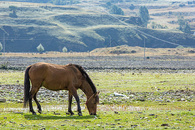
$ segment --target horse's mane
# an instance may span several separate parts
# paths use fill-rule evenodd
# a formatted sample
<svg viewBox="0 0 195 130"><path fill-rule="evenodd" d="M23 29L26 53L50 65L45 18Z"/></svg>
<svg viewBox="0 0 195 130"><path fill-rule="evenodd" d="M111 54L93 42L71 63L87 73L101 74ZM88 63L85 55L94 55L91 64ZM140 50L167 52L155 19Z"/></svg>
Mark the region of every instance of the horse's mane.
<svg viewBox="0 0 195 130"><path fill-rule="evenodd" d="M97 92L96 88L94 84L86 72L82 66L74 64L74 65L78 70L79 68L79 70L86 79L90 85L94 93L98 93Z"/></svg>

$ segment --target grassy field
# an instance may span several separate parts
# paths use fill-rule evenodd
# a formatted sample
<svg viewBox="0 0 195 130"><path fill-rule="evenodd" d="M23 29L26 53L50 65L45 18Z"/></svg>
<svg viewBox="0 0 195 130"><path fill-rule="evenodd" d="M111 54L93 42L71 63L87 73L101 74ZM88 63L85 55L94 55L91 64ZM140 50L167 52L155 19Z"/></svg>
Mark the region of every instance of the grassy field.
<svg viewBox="0 0 195 130"><path fill-rule="evenodd" d="M195 129L195 96L195 74L190 72L186 73L182 71L152 71L144 70L140 71L126 70L121 71L115 70L103 71L87 71L100 92L100 103L98 106L98 116L89 116L85 104L85 100L81 98L81 103L83 114L82 118L78 116L76 111L74 116L66 115L68 101L60 102L55 101L45 102L43 101L41 104L43 108L43 114L31 115L27 110L22 108L23 104L8 100L6 103L0 103L0 129L166 129ZM23 85L23 72L19 71L0 71L0 88L4 85ZM114 95L115 92L126 96L120 97ZM4 93L5 96L4 90L0 89L1 98ZM74 104L73 110L76 110L76 104ZM80 98L83 93L79 91ZM11 98L4 96L4 98L9 99Z"/></svg>

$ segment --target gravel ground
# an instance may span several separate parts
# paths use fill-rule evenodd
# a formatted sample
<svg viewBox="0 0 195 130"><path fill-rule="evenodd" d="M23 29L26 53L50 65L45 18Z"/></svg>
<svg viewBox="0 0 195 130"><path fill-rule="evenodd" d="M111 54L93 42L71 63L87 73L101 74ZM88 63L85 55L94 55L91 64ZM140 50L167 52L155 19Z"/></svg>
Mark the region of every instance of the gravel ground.
<svg viewBox="0 0 195 130"><path fill-rule="evenodd" d="M66 57L46 58L34 57L30 58L26 57L2 57L1 55L0 60L0 66L2 69L2 65L7 65L5 66L11 69L17 69L24 70L27 66L37 62L46 62L51 63L62 64L62 65L71 63L78 64L82 66L87 69L168 69L177 70L177 69L194 70L195 68L195 57L175 57L171 59L170 58L165 56L159 57L151 57L151 58L144 61L142 57L112 56L114 57L108 56L97 56L77 57Z"/></svg>
<svg viewBox="0 0 195 130"><path fill-rule="evenodd" d="M123 92L123 94L114 94L105 95L104 97L100 97L100 104L125 104L130 103L134 101L143 101L141 102L148 101L153 101L161 103L164 102L164 103L169 102L184 101L195 102L195 91L194 91L186 89L182 90L171 90L164 92L159 92L158 94L154 92L134 92L126 91L128 92ZM0 99L2 99L6 98L7 103L8 102L19 103L23 103L23 86L21 85L0 85ZM37 96L39 101L42 103L48 103L55 102L67 104L68 102L68 91L52 91L48 90L43 87L39 90L39 91ZM86 98L84 94L80 91L78 94L79 94L80 100L83 105L86 101ZM75 100L74 103L76 104Z"/></svg>
<svg viewBox="0 0 195 130"><path fill-rule="evenodd" d="M109 71L115 69L142 69L151 71L152 70L166 70L168 69L173 71L177 70L182 71L186 71L191 73L195 72L195 58L191 57L192 58L183 58L181 57L177 59L171 60L166 60L166 58L158 58L148 59L144 61L141 57L134 58L126 57L117 56L119 57L75 57L43 58L39 58L33 57L35 58L19 57L0 57L0 67L2 68L4 67L10 69L24 70L28 65L38 62L44 62L60 64L64 64L73 63L78 64L82 66L87 69L97 69L95 70L109 69ZM112 94L110 95L106 95L105 97L101 97L100 102L102 104L113 104L111 103L119 104L123 104L127 102L136 101L145 101L147 100L161 102L187 101L194 102L195 100L195 92L190 90L174 90L176 91L161 92L157 95L153 93L139 93L125 92L122 94L129 95L128 97L116 96ZM14 102L23 103L23 85L0 85L0 99L6 99L6 102ZM42 103L49 103L53 101L56 102L64 102L66 105L68 101L68 91L52 91L41 88L38 94L38 100ZM79 95L81 103L85 104L86 99L84 94L80 92Z"/></svg>

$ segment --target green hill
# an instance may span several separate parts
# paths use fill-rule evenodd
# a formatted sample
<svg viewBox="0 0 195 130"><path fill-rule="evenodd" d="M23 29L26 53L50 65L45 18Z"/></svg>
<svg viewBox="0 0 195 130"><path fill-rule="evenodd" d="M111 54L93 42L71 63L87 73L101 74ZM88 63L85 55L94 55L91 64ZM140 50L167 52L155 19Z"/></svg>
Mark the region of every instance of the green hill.
<svg viewBox="0 0 195 130"><path fill-rule="evenodd" d="M131 46L143 46L144 38L146 43L146 47L157 48L161 47L166 48L176 47L178 43L183 46L187 46L194 47L195 36L191 35L187 35L183 33L159 30L154 30L142 28L137 26L141 24L139 18L134 16L135 17L121 16L115 15L113 16L99 10L95 11L88 10L84 7L74 6L57 6L49 4L27 3L23 3L19 2L15 3L9 2L1 2L0 9L0 35L1 43L5 44L5 52L37 52L36 47L41 43L45 49L45 51L62 51L62 47L67 47L68 51L90 51L96 48L123 45L125 44ZM13 5L17 7L16 12L17 18L13 18L8 15L13 12L8 7ZM170 43L167 43L161 40L169 41ZM175 45L171 43L176 43ZM147 35L143 34L146 33Z"/></svg>

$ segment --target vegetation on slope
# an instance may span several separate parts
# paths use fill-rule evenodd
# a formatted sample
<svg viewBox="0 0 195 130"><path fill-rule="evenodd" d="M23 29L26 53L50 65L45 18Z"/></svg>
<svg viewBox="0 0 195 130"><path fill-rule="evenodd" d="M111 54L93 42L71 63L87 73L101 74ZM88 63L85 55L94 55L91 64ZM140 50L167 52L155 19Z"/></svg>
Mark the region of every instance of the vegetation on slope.
<svg viewBox="0 0 195 130"><path fill-rule="evenodd" d="M126 44L130 46L143 46L144 39L145 40L147 47L176 47L177 45L167 43L151 37L154 36L159 38L170 42L179 44L183 46L187 46L194 47L193 43L195 39L194 35L187 35L183 33L173 32L170 31L154 30L143 28L136 26L142 24L140 18L135 16L133 17L128 16L110 15L102 12L97 9L97 11L87 10L79 7L69 6L58 6L46 4L24 3L2 2L0 9L1 14L0 17L1 20L0 25L1 26L0 33L0 38L3 40L1 41L6 43L5 52L37 52L37 45L42 44L46 51L62 51L62 48L66 47L68 51L90 51L96 48L122 45ZM10 13L13 14L13 9L12 11L8 8L13 5L17 7L15 11L16 18L8 16ZM144 33L150 34L146 36ZM145 32L140 34L140 31Z"/></svg>

